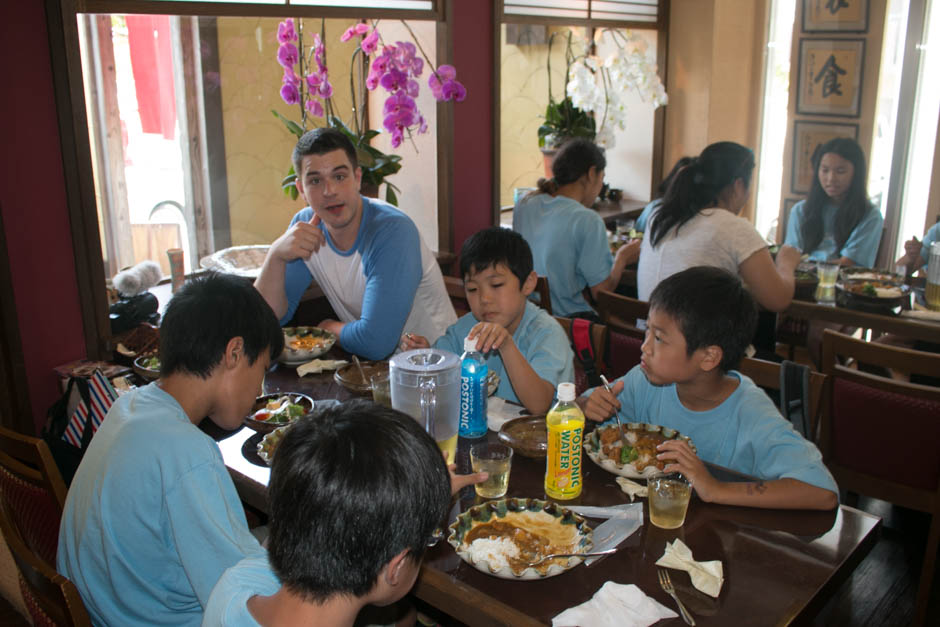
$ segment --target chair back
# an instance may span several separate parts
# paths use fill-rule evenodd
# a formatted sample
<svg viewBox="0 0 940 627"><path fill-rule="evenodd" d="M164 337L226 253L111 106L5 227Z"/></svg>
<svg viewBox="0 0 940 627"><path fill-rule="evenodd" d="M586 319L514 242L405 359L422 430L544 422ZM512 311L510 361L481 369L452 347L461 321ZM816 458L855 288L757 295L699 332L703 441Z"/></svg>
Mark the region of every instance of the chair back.
<svg viewBox="0 0 940 627"><path fill-rule="evenodd" d="M20 434L0 427L0 502L6 505L11 524L17 529L28 548L48 564L55 564L59 526L66 496L66 488L46 443L41 439Z"/></svg>
<svg viewBox="0 0 940 627"><path fill-rule="evenodd" d="M777 398L769 394L775 401L783 416L793 421L793 407L783 393L785 369L783 364L765 360L745 357L741 361L738 370L753 380L756 385L762 388L765 392L772 391L777 391ZM817 372L809 372L808 383L805 390L797 390L799 397L806 399L806 405L802 413L806 418L806 422L802 424L794 423L794 428L810 441L815 442L818 438L819 414L823 396L826 378L824 374Z"/></svg>
<svg viewBox="0 0 940 627"><path fill-rule="evenodd" d="M472 311L466 297L464 282L462 278L449 276L444 276L445 287L453 305L458 317ZM537 304L551 315L552 309L549 284L547 277L538 276L534 292L539 295L540 302Z"/></svg>
<svg viewBox="0 0 940 627"><path fill-rule="evenodd" d="M641 362L643 339L620 333L609 328L609 350L607 356L607 363L610 380L621 377Z"/></svg>
<svg viewBox="0 0 940 627"><path fill-rule="evenodd" d="M645 336L645 330L638 327L637 320L644 320L648 317L649 303L604 290L601 290L598 294L596 303L600 318L611 331L643 340Z"/></svg>
<svg viewBox="0 0 940 627"><path fill-rule="evenodd" d="M553 314L548 278L544 276L538 276L534 292L539 295L539 306L544 309L550 314Z"/></svg>
<svg viewBox="0 0 940 627"><path fill-rule="evenodd" d="M17 567L23 599L34 625L54 627L83 627L91 625L91 620L76 588L70 580L55 571L53 567L30 550L16 526L12 521L10 504L4 500L0 502L0 529Z"/></svg>
<svg viewBox="0 0 940 627"><path fill-rule="evenodd" d="M853 360L913 374L935 374L940 372L940 355L858 340L826 329L823 336L822 355L823 371L827 376L827 399L821 421L820 446L826 463L842 489L929 513L931 520L915 609L915 624L924 624L929 594L940 541L940 457L937 453L937 443L940 439L940 387L905 382L855 369L845 364Z"/></svg>
<svg viewBox="0 0 940 627"><path fill-rule="evenodd" d="M590 323L590 341L593 354L593 367L597 375L607 374L605 359L608 338L608 331L606 326L598 323ZM570 318L555 316L555 318L566 332L575 354L574 365L576 394L580 395L591 386L586 370L581 358L577 354L577 347L573 334L574 321Z"/></svg>

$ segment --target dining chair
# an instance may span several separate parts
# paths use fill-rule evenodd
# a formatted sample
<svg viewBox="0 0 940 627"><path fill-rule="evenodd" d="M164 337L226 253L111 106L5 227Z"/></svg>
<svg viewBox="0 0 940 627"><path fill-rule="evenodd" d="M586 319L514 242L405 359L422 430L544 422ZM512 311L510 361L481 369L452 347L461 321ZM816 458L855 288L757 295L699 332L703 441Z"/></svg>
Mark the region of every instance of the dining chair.
<svg viewBox="0 0 940 627"><path fill-rule="evenodd" d="M25 605L34 625L53 627L84 627L92 624L83 602L74 584L67 578L63 576L28 547L13 520L10 504L5 499L0 502L0 528L18 570L20 587Z"/></svg>
<svg viewBox="0 0 940 627"><path fill-rule="evenodd" d="M788 419L799 433L812 442L816 442L818 438L819 415L826 379L826 375L811 370L807 367L790 362L780 363L754 358L744 357L737 370L751 379L766 392L775 390L777 398L771 395L784 417ZM792 394L783 394L785 386L789 383L786 379L788 367L806 371L807 375L805 382L797 382L796 386L803 389L794 390Z"/></svg>
<svg viewBox="0 0 940 627"><path fill-rule="evenodd" d="M55 564L60 520L65 502L66 488L46 442L41 439L20 434L0 427L0 503L6 506L10 522L16 529L29 549L48 564Z"/></svg>
<svg viewBox="0 0 940 627"><path fill-rule="evenodd" d="M638 326L638 321L647 319L649 310L649 303L601 289L597 297L597 307L601 320L611 331L643 340L646 331Z"/></svg>
<svg viewBox="0 0 940 627"><path fill-rule="evenodd" d="M550 288L548 278L545 276L538 276L534 292L539 295L539 306L545 310L550 314L553 314L550 293Z"/></svg>
<svg viewBox="0 0 940 627"><path fill-rule="evenodd" d="M842 357L912 373L933 374L940 372L940 355L864 341L827 330L823 334L822 353L823 372L827 376L826 397L820 427L820 447L826 464L843 490L872 497L930 514L930 523L916 600L914 625L925 625L929 595L940 545L940 457L937 453L937 443L940 439L940 387L900 381L843 365Z"/></svg>
<svg viewBox="0 0 940 627"><path fill-rule="evenodd" d="M447 292L450 298L458 317L470 312L470 305L466 298L464 282L462 278L450 276L444 276L444 281ZM540 302L537 304L551 315L552 309L550 295L550 289L547 277L538 276L534 292L539 295Z"/></svg>
<svg viewBox="0 0 940 627"><path fill-rule="evenodd" d="M565 331L575 353L574 365L576 394L580 395L589 388L599 383L599 381L592 383L589 374L589 369L585 366L585 362L589 362L597 376L608 373L605 362L608 340L608 330L606 326L598 323L590 323L590 340L593 356L588 355L578 356L573 332L575 323L573 319L559 316L554 316Z"/></svg>
<svg viewBox="0 0 940 627"><path fill-rule="evenodd" d="M641 362L643 339L631 335L623 334L608 327L608 350L606 359L609 377L611 381L624 375Z"/></svg>

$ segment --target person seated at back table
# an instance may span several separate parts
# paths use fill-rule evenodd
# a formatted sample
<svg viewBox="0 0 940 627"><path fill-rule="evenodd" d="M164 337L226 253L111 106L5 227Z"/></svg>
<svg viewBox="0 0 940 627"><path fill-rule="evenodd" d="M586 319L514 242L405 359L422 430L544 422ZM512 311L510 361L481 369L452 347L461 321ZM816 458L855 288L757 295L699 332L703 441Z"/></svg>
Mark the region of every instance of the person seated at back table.
<svg viewBox="0 0 940 627"><path fill-rule="evenodd" d="M548 277L553 313L558 316L597 319L597 315L582 295L583 288L588 287L594 299L601 290L614 291L626 266L636 262L641 247L638 239L619 248L614 258L611 254L606 228L598 213L588 208L594 204L603 185L606 158L600 148L587 139L574 139L567 142L560 148L552 163L553 179L539 179L537 190L525 196L513 209L513 229L521 234L531 246L536 274Z"/></svg>
<svg viewBox="0 0 940 627"><path fill-rule="evenodd" d="M298 190L309 206L295 215L287 231L271 245L255 285L284 324L292 317L301 297L314 278L340 320L322 320L317 325L336 334L341 349L371 359L383 359L393 352L403 331L436 337L457 319L435 257L423 241L413 221L394 206L360 195L361 172L353 145L343 133L333 128L318 128L303 134L292 153Z"/></svg>
<svg viewBox="0 0 940 627"><path fill-rule="evenodd" d="M842 265L872 267L875 261L882 231L883 219L879 210L869 202L866 191L867 171L864 153L858 143L849 138L835 138L817 148L812 159L814 174L808 198L795 204L790 211L786 227L785 244L798 248L812 259L820 261L831 261Z"/></svg>
<svg viewBox="0 0 940 627"><path fill-rule="evenodd" d="M907 267L907 273L910 275L921 269L926 274L931 244L940 241L940 221L930 228L920 241L915 237L905 243L905 254L897 260L896 265L903 265Z"/></svg>
<svg viewBox="0 0 940 627"><path fill-rule="evenodd" d="M203 626L308 625L352 626L361 609L368 604L383 606L399 600L412 588L434 529L444 521L450 503L451 487L441 452L433 440L409 415L359 399L317 412L292 424L276 450L268 490L270 517L267 555L248 557L225 572L211 594L203 622Z"/></svg>
<svg viewBox="0 0 940 627"><path fill-rule="evenodd" d="M74 582L95 625L199 625L210 593L224 571L246 557L264 555L264 550L248 529L244 510L215 441L196 426L206 416L223 430L239 429L260 392L267 367L283 348L284 337L275 316L258 292L240 276L208 274L187 282L168 304L160 329L160 379L125 394L114 403L91 442L68 491L59 532L57 570Z"/></svg>
<svg viewBox="0 0 940 627"><path fill-rule="evenodd" d="M645 206L640 215L636 220L634 227L636 231L645 232L647 227L648 221L653 212L661 206L665 195L672 181L680 170L694 161L694 157L686 156L682 156L674 165L670 172L661 182L657 188L657 194L655 198Z"/></svg>
<svg viewBox="0 0 940 627"><path fill-rule="evenodd" d="M434 347L459 354L463 352L465 338L477 338L477 349L486 356L489 371L500 374L500 382L496 396L522 404L533 414L545 413L550 407L558 382L573 381L573 354L567 335L557 321L543 309L527 299L535 287L537 279L529 246L519 233L500 227L492 227L478 232L465 241L460 254L461 273L464 278L466 295L471 311L448 328L445 334L434 342ZM427 337L406 335L402 339L402 348L406 350L428 346Z"/></svg>
<svg viewBox="0 0 940 627"><path fill-rule="evenodd" d="M798 434L780 414L769 397L748 378L733 369L741 359L753 333L757 315L755 302L737 277L719 268L700 265L675 274L661 282L652 293L641 363L613 384L611 392L597 387L581 400L587 418L600 422L618 413L622 421L655 424L671 428L691 438L698 454L683 440L671 440L660 445L658 458L666 463L665 472L677 471L688 477L700 498L707 502L774 508L832 509L838 505L838 489L817 448ZM702 460L758 478L755 482L734 483L717 481L708 471Z"/></svg>

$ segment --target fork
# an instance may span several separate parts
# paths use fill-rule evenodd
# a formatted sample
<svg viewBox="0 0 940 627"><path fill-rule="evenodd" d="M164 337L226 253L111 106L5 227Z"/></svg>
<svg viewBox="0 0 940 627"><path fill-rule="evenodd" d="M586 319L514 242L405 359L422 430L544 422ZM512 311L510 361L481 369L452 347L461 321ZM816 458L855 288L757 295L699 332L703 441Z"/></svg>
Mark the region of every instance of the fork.
<svg viewBox="0 0 940 627"><path fill-rule="evenodd" d="M619 433L620 433L622 450L623 450L629 446L627 442L619 414L618 412L615 412L615 417L618 425ZM611 387L604 374L600 374L600 378L606 391L612 393ZM621 460L617 460L618 462Z"/></svg>
<svg viewBox="0 0 940 627"><path fill-rule="evenodd" d="M583 553L557 553L545 555L534 561L528 562L528 566L534 566L553 558L564 557L579 557L583 558L601 556L613 554L617 551L616 547L602 551Z"/></svg>
<svg viewBox="0 0 940 627"><path fill-rule="evenodd" d="M659 577L659 582L663 590L671 596L676 602L681 615L684 621L689 625L694 626L696 623L688 611L678 597L676 593L669 574L665 569L659 569L658 573Z"/></svg>

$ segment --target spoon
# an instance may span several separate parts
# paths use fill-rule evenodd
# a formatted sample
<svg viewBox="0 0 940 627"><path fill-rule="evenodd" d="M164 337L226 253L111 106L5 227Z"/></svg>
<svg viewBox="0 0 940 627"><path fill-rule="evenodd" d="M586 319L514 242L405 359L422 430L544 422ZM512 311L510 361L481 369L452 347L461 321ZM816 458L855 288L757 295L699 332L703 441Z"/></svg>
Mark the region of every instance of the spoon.
<svg viewBox="0 0 940 627"><path fill-rule="evenodd" d="M367 380L360 362L356 355L352 355L352 358L359 373L363 384L369 383L369 380Z"/></svg>
<svg viewBox="0 0 940 627"><path fill-rule="evenodd" d="M584 553L556 553L545 555L534 561L528 562L529 566L537 565L552 558L565 557L580 557L582 558L609 555L615 553L618 549L615 547L604 551Z"/></svg>
<svg viewBox="0 0 940 627"><path fill-rule="evenodd" d="M619 432L621 437L622 449L629 446L626 440L621 421L618 412L615 412L615 416L618 426ZM602 374L600 378L606 390L613 395L610 385L606 377Z"/></svg>

